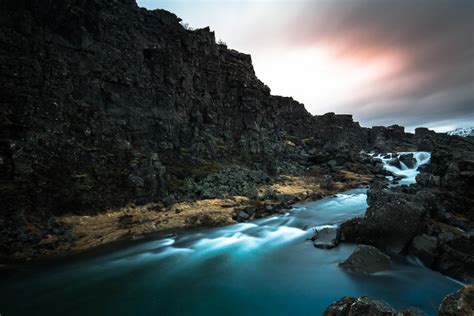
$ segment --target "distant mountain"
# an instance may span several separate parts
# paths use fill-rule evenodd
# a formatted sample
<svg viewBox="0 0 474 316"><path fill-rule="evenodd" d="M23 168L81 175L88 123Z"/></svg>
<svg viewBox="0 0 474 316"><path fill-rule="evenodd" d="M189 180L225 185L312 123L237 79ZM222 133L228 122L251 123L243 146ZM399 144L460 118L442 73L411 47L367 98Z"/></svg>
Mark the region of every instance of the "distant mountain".
<svg viewBox="0 0 474 316"><path fill-rule="evenodd" d="M474 127L470 127L468 128L458 128L454 130L447 132L448 135L453 136L455 136L454 135L463 137L474 136Z"/></svg>

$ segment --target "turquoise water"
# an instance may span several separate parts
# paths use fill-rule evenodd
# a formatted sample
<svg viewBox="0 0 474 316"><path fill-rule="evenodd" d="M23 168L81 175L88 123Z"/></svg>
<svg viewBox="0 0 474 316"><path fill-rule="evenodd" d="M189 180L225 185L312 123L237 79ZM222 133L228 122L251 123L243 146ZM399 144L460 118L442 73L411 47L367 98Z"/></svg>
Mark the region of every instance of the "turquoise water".
<svg viewBox="0 0 474 316"><path fill-rule="evenodd" d="M312 235L311 227L338 224L349 218L363 214L367 206L365 189L358 189L326 199L297 206L290 213L253 222L212 229L189 232L175 237L148 241L104 254L48 266L31 266L8 276L3 276L0 282L0 313L5 316L20 315L321 315L328 304L345 295L361 296L366 295L385 300L397 308L416 306L432 316L444 295L459 289L461 285L438 273L427 269L416 263L402 258L394 259L390 271L365 277L344 273L337 264L348 257L354 249L355 245L343 245L331 250L316 249L306 239Z"/></svg>

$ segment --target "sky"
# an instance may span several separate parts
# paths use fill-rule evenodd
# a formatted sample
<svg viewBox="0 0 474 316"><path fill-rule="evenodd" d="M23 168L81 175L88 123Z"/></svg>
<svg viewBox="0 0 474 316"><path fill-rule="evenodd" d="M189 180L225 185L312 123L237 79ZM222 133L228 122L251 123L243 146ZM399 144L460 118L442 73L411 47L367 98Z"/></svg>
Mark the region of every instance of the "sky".
<svg viewBox="0 0 474 316"><path fill-rule="evenodd" d="M174 13L193 28L210 27L228 47L251 55L257 77L271 88L272 94L292 97L305 104L306 109L313 114L323 114L327 112L350 114L364 126L400 124L411 132L415 127L424 126L442 132L456 128L474 126L474 0L253 0L137 0L138 4L149 9L163 8Z"/></svg>

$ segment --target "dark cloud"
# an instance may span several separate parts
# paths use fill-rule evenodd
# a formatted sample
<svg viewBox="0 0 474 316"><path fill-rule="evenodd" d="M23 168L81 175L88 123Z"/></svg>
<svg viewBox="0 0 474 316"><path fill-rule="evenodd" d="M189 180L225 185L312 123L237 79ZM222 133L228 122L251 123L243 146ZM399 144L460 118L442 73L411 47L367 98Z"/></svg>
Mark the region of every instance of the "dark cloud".
<svg viewBox="0 0 474 316"><path fill-rule="evenodd" d="M363 123L393 123L398 122L412 126L419 124L435 125L436 121L456 120L470 118L470 123L474 125L474 1L468 0L440 1L426 0L404 1L383 0L375 1L347 1L313 2L305 4L290 30L301 29L291 37L291 45L304 45L321 42L336 42L341 58L352 56L363 62L381 54L392 51L402 55L404 60L402 68L379 83L380 87L374 87L375 92L364 99L341 105L342 109L352 110Z"/></svg>
<svg viewBox="0 0 474 316"><path fill-rule="evenodd" d="M351 113L365 126L396 123L410 127L422 125L438 128L460 127L474 124L474 0L267 0L263 1L237 0L160 0L140 0L142 5L164 7L173 11L197 28L208 25L233 48L252 54L257 73L275 92L290 95L306 104L309 111L318 115L328 110L340 113ZM350 60L363 67L387 56L397 56L401 62L396 68L371 82L346 98L328 98L324 92L305 81L312 78L305 73L288 72L288 67L281 67L281 63L302 62L297 58L293 60L283 58L286 52L297 51L303 53L307 47L331 47L331 53L336 60L345 61ZM313 97L319 91L324 98ZM316 82L320 84L325 78L319 78ZM321 76L315 72L314 77Z"/></svg>

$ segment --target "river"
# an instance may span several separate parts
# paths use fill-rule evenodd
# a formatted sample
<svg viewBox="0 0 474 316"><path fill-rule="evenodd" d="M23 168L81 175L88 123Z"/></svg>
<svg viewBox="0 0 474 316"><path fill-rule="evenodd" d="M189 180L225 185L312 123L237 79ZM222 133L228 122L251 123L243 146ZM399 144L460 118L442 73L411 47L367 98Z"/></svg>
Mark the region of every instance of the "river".
<svg viewBox="0 0 474 316"><path fill-rule="evenodd" d="M360 188L317 201L299 204L286 214L220 228L196 230L167 238L145 241L114 251L51 265L32 265L3 277L0 283L0 314L5 316L18 315L261 315L320 315L330 303L345 295L358 296L366 295L387 301L396 308L417 307L429 315L435 315L437 307L445 295L460 288L461 284L438 273L425 268L412 258L392 258L392 266L389 271L368 276L345 273L337 264L345 259L355 250L355 245L343 244L331 250L317 249L307 240L312 234L312 228L339 224L348 219L363 215L367 207L365 188ZM408 176L402 182L407 185L414 182L417 167L429 161L429 153L416 153L417 163L414 169L390 170Z"/></svg>

